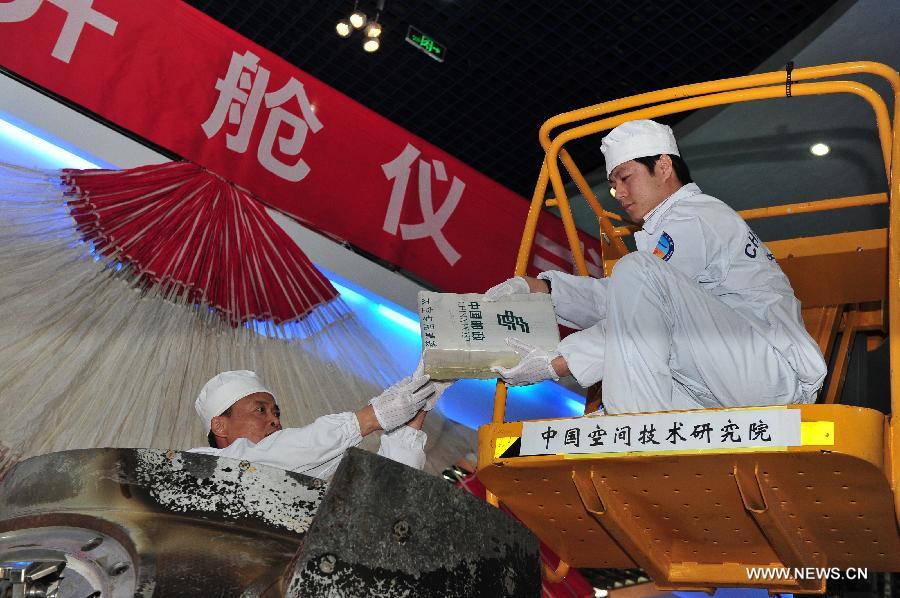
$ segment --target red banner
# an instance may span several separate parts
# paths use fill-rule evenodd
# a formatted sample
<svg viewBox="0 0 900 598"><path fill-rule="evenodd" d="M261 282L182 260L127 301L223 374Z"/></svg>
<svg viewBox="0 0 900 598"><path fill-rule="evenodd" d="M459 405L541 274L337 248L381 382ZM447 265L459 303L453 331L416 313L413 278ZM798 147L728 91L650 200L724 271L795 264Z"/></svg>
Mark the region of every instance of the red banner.
<svg viewBox="0 0 900 598"><path fill-rule="evenodd" d="M447 291L479 291L511 275L528 204L526 200L427 142L387 120L179 0L0 0L0 65L156 144L206 167L254 193L266 203L317 230L346 241L404 269ZM560 219L543 216L531 269L572 269ZM588 260L597 265L596 252L588 251Z"/></svg>

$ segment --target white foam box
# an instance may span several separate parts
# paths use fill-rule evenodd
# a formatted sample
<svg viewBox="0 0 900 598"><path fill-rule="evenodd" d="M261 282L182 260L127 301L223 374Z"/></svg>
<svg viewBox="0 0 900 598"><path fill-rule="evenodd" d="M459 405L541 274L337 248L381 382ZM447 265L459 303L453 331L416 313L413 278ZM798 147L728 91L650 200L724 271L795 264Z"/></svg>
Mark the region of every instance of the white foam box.
<svg viewBox="0 0 900 598"><path fill-rule="evenodd" d="M435 379L446 380L465 378L489 379L498 377L490 368L495 366L512 367L522 359L505 342L506 337L516 337L531 345L551 351L556 349L560 339L558 326L549 294L515 294L495 302L485 302L482 294L458 294L421 291L418 295L425 372Z"/></svg>

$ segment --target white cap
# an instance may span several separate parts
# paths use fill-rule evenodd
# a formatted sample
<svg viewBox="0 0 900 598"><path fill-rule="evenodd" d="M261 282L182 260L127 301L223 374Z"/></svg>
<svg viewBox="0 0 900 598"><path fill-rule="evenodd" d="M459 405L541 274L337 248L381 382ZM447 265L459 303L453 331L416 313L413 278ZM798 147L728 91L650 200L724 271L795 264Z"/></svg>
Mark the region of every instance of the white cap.
<svg viewBox="0 0 900 598"><path fill-rule="evenodd" d="M221 414L239 400L249 395L262 392L275 396L264 384L255 372L247 370L221 372L208 381L201 390L195 402L195 409L202 420L206 429L210 430L212 418Z"/></svg>
<svg viewBox="0 0 900 598"><path fill-rule="evenodd" d="M607 174L609 176L614 168L625 162L638 158L663 154L680 155L672 129L667 126L651 120L637 120L624 123L615 128L602 139L601 150L605 158Z"/></svg>

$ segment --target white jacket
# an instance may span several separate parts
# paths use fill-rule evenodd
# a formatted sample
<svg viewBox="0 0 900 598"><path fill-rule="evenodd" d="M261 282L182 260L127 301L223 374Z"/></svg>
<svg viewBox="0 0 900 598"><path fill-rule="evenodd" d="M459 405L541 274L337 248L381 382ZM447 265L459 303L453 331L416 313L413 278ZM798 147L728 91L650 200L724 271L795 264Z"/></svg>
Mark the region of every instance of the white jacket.
<svg viewBox="0 0 900 598"><path fill-rule="evenodd" d="M800 307L788 280L769 251L739 215L722 201L702 193L697 184L691 183L683 186L646 216L643 229L634 234L637 251L653 253L697 283L702 290L717 298L743 317L779 352L797 374L806 402L813 402L826 374L826 367L821 352L803 324ZM597 279L550 271L538 276L551 282L552 299L559 323L581 330L587 329L606 317L606 287L609 279ZM594 342L589 336L579 337L582 333L576 333L562 341L570 346L581 342Z"/></svg>
<svg viewBox="0 0 900 598"><path fill-rule="evenodd" d="M301 428L286 428L272 434L255 444L244 438L239 439L224 449L206 447L192 448L189 452L225 457L267 465L322 479L328 479L333 476L345 451L361 442L362 438L357 417L351 412L321 416L310 424ZM378 454L418 469L423 468L425 461L424 445L427 439L426 433L406 426L402 426L389 433L383 434Z"/></svg>

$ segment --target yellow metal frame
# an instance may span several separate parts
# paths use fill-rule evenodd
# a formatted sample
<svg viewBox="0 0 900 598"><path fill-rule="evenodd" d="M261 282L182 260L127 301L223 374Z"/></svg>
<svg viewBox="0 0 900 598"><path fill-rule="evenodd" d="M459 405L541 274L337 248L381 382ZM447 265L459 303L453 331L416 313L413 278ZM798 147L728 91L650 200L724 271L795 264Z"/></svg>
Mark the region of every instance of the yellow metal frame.
<svg viewBox="0 0 900 598"><path fill-rule="evenodd" d="M536 232L538 220L544 206L558 206L577 272L586 276L588 271L560 171L562 164L593 211L598 221L601 239L599 246L604 275L608 275L613 263L628 252L622 238L636 230L617 215L604 209L565 148L565 144L579 138L604 132L630 120L652 118L701 108L786 97L788 76L787 71L772 72L671 88L594 105L550 118L540 128L539 137L545 156L532 199L515 266L515 275L524 275ZM887 193L792 204L742 211L745 220L885 203L889 203L889 223L887 245L887 281L888 339L890 343L891 397L892 414L900 413L900 265L900 243L896 231L900 230L900 213L896 200L900 195L900 142L896 128L900 120L900 75L887 65L871 62L850 62L794 69L790 75L792 97L843 93L857 95L872 106L889 187ZM894 499L895 520L900 521L900 458L894 458L893 447L900 446L900 424L893 416L885 429L884 464ZM877 75L887 81L893 93L894 113L892 118L883 99L869 86L853 81L832 79L859 74ZM493 414L494 427L505 422L506 386L498 381ZM576 125L552 138L551 132L565 125ZM498 499L489 492L488 500L495 505ZM480 447L479 458L490 452ZM548 186L552 189L552 197L546 198ZM818 79L831 80L798 83Z"/></svg>

